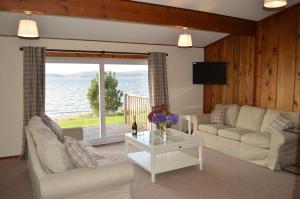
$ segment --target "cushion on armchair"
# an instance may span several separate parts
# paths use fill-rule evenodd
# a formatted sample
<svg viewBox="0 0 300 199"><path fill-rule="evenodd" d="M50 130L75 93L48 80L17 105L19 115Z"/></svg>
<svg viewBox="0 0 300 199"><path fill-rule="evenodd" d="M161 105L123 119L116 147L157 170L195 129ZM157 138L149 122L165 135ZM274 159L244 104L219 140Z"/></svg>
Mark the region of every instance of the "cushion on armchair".
<svg viewBox="0 0 300 199"><path fill-rule="evenodd" d="M249 145L260 148L268 149L270 145L270 137L271 137L269 133L250 133L243 135L241 138L241 142L242 142Z"/></svg>
<svg viewBox="0 0 300 199"><path fill-rule="evenodd" d="M199 130L210 134L217 135L219 129L230 128L230 126L215 124L199 124L198 127Z"/></svg>
<svg viewBox="0 0 300 199"><path fill-rule="evenodd" d="M224 108L215 108L212 112L210 116L210 123L215 124L223 125L225 120L225 115L226 109Z"/></svg>
<svg viewBox="0 0 300 199"><path fill-rule="evenodd" d="M238 116L240 110L240 106L236 104L224 105L226 104L218 104L214 107L216 108L220 108L222 107L226 109L225 116L225 120L224 124L227 125L232 126L230 127L235 127Z"/></svg>
<svg viewBox="0 0 300 199"><path fill-rule="evenodd" d="M242 136L249 133L255 133L257 132L248 129L238 128L224 128L226 129L221 129L218 131L218 135L221 137L222 137L233 140L241 141Z"/></svg>
<svg viewBox="0 0 300 199"><path fill-rule="evenodd" d="M272 133L274 133L282 131L282 130L288 128L293 127L296 125L293 122L285 118L281 115L279 115L276 117L277 118L273 120L268 129L267 132Z"/></svg>
<svg viewBox="0 0 300 199"><path fill-rule="evenodd" d="M242 128L252 130L257 132L260 130L261 126L265 113L265 109L261 108L244 105L244 106L241 107L237 121L236 126L238 128Z"/></svg>
<svg viewBox="0 0 300 199"><path fill-rule="evenodd" d="M72 162L75 166L79 168L84 167L95 168L97 167L97 163L95 157L88 153L88 151L75 139L71 137L65 136L64 141L65 146L68 153L70 157Z"/></svg>
<svg viewBox="0 0 300 199"><path fill-rule="evenodd" d="M59 141L63 143L64 141L64 136L63 129L55 122L49 117L46 115L44 115L44 117L42 119L45 124L52 130L57 137Z"/></svg>

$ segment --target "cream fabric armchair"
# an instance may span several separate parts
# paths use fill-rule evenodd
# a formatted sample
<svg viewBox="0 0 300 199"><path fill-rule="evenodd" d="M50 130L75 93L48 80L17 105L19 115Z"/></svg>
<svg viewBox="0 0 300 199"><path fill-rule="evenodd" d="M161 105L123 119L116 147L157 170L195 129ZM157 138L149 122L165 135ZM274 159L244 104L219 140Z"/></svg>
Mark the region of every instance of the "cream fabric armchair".
<svg viewBox="0 0 300 199"><path fill-rule="evenodd" d="M29 128L26 127L26 136L28 144L28 160L27 162L33 188L34 198L41 199L61 199L65 198L72 199L97 199L101 198L122 199L130 199L130 184L133 179L133 168L131 164L127 162L121 162L101 164L95 169L89 168L74 168L61 173L49 173L45 171L38 157L35 143L34 142ZM71 129L69 129L64 133L70 136L77 138L82 138L82 129L80 134L80 129L76 129L73 133Z"/></svg>

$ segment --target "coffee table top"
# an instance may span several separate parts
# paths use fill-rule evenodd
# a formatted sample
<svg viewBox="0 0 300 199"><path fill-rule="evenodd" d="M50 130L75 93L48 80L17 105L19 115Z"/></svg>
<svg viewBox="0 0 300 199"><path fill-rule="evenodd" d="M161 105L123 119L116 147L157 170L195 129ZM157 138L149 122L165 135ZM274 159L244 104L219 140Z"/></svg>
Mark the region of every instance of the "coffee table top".
<svg viewBox="0 0 300 199"><path fill-rule="evenodd" d="M154 147L155 146L169 145L174 144L178 144L184 142L200 142L199 138L195 136L186 134L182 132L172 129L167 129L165 134L161 135L161 134L159 130L147 131L138 132L138 136L135 136L130 133L125 134L125 136L136 141L145 145Z"/></svg>

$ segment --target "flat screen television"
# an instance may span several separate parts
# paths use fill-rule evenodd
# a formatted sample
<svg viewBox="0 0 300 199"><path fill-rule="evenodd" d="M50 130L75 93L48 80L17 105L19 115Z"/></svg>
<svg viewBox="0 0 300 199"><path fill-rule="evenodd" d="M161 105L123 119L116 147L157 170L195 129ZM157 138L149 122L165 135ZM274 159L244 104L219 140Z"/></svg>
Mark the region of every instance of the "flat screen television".
<svg viewBox="0 0 300 199"><path fill-rule="evenodd" d="M193 84L226 84L227 80L227 66L226 62L194 62L193 65Z"/></svg>

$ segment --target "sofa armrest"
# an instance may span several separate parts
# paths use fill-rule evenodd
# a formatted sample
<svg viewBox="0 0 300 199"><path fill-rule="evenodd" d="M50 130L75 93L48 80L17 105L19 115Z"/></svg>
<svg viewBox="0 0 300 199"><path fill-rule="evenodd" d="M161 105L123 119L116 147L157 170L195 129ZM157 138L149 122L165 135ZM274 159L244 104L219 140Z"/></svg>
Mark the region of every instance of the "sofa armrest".
<svg viewBox="0 0 300 199"><path fill-rule="evenodd" d="M50 174L41 179L40 186L41 194L41 198L45 199L56 198L68 198L72 196L95 192L101 190L110 189L115 187L117 188L128 184L132 181L133 177L133 168L131 164L127 162L120 162L103 166L99 166L95 169L89 168L84 168L72 169L62 173Z"/></svg>
<svg viewBox="0 0 300 199"><path fill-rule="evenodd" d="M76 127L72 128L64 128L63 131L65 136L73 137L74 138L78 140L83 140L83 128L81 127Z"/></svg>
<svg viewBox="0 0 300 199"><path fill-rule="evenodd" d="M198 129L198 125L201 124L206 124L210 123L210 114L203 114L199 115L192 115L191 117L191 121L193 126L195 130Z"/></svg>
<svg viewBox="0 0 300 199"><path fill-rule="evenodd" d="M275 152L279 152L281 146L292 143L297 143L299 138L299 135L293 133L289 133L284 131L279 131L271 134L270 150Z"/></svg>

